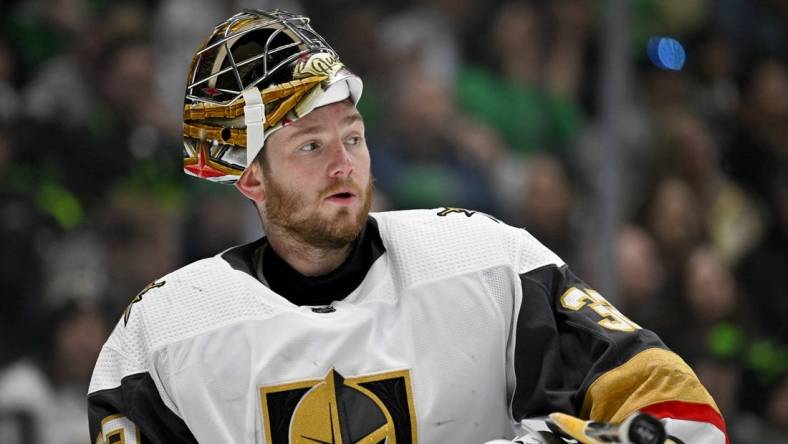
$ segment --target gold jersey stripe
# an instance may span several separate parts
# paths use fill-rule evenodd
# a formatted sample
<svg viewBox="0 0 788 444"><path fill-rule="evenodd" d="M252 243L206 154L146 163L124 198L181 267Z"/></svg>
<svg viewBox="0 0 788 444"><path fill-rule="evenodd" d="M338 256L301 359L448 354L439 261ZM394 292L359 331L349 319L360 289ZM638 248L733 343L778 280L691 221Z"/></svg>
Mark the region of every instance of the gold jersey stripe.
<svg viewBox="0 0 788 444"><path fill-rule="evenodd" d="M719 414L719 409L690 367L676 354L668 350L656 348L651 348L640 352L623 364L604 373L593 382L587 391L581 412L581 417L606 422L621 422L634 412L652 404L668 401L679 401L706 404L710 406Z"/></svg>

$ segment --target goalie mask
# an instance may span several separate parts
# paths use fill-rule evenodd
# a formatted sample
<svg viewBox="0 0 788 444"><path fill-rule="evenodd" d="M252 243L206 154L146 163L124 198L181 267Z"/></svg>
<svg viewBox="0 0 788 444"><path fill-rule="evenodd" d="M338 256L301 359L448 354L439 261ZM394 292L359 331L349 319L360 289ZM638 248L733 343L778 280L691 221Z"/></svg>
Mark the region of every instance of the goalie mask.
<svg viewBox="0 0 788 444"><path fill-rule="evenodd" d="M234 183L260 152L268 136L285 125L304 116L315 108L348 99L357 104L362 90L362 80L347 70L327 42L311 28L307 17L282 11L245 10L218 25L194 55L188 76L184 107L184 170L187 174L221 183Z"/></svg>

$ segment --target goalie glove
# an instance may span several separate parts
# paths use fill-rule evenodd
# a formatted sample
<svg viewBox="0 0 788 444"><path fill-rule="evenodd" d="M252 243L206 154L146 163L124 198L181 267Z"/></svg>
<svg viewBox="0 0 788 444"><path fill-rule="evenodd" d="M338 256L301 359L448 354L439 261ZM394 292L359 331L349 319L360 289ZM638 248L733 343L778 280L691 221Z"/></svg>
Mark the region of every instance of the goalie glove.
<svg viewBox="0 0 788 444"><path fill-rule="evenodd" d="M586 420L562 413L552 413L544 422L551 432L544 431L541 426L535 428L523 421L522 426L527 432L511 441L501 440L491 441L485 444L562 444L575 442L581 444L676 444L671 440L666 438L664 426L659 420L647 414L636 412L619 424L608 423Z"/></svg>
<svg viewBox="0 0 788 444"><path fill-rule="evenodd" d="M583 444L601 444L610 443L633 444L667 444L673 441L666 441L666 433L663 425L660 421L648 414L636 412L618 424L606 423L582 419L562 413L553 413L549 415L548 426L557 433L568 436Z"/></svg>

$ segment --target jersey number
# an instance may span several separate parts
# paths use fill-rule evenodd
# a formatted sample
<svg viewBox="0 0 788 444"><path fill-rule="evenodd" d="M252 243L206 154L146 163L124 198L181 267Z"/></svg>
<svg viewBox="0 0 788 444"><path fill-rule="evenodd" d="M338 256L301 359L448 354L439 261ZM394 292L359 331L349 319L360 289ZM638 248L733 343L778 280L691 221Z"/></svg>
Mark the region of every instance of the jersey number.
<svg viewBox="0 0 788 444"><path fill-rule="evenodd" d="M573 287L564 292L560 299L561 304L564 308L577 311L587 306L603 318L598 324L607 329L625 332L630 332L642 328L625 316L608 302L602 295L591 289L583 290Z"/></svg>

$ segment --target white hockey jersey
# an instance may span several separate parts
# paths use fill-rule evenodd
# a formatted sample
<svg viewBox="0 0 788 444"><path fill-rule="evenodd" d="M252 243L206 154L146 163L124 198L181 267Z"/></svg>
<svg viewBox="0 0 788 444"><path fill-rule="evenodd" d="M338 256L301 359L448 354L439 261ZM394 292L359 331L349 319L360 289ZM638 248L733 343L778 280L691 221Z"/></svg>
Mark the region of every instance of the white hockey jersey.
<svg viewBox="0 0 788 444"><path fill-rule="evenodd" d="M716 406L684 362L667 350L654 334L635 325L568 271L563 261L523 230L511 227L483 214L455 209L373 213L369 224L378 232L386 251L374 262L359 286L343 299L321 307L296 306L227 259L228 253L193 263L152 283L132 301L102 350L89 389L91 433L96 442L153 443L480 443L497 438L513 438L521 418L558 411L601 420L619 420L638 409L654 411L675 422L674 434L704 438L687 442L725 442L724 426Z"/></svg>

